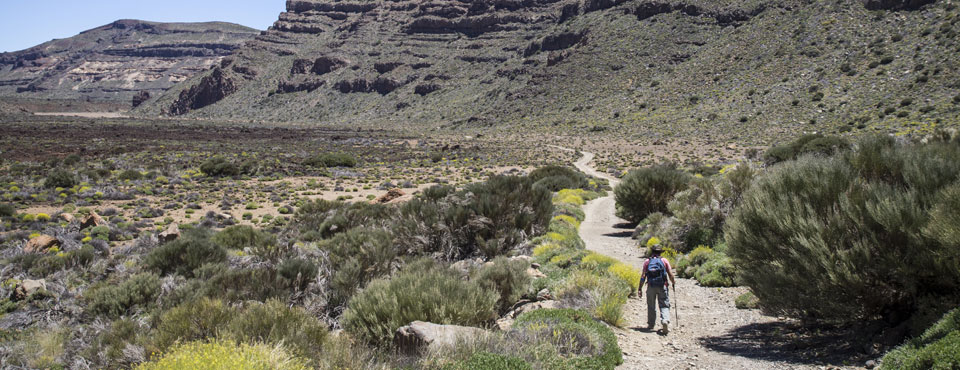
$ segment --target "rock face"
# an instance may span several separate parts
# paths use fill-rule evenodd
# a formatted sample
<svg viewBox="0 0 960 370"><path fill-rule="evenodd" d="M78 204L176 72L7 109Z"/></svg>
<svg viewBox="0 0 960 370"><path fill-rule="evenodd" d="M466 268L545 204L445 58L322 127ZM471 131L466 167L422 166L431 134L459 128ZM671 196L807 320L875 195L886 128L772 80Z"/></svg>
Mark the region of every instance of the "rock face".
<svg viewBox="0 0 960 370"><path fill-rule="evenodd" d="M699 135L747 135L746 122L771 122L760 129L774 131L822 129L827 121L857 127L861 118L874 125L886 107L875 107L893 90L935 109L909 115L924 121L955 117L960 107L952 102L960 57L956 26L950 23L960 12L941 0L862 0L825 4L801 0L397 0L382 2L351 0L291 0L272 27L223 60L230 65L202 73L212 79L192 78L134 111L145 116L184 114L196 118L252 119L283 122L294 120L346 124L419 125L423 128L508 125L596 126L649 129L654 136L675 134L681 128L692 128ZM181 94L207 97L184 104ZM893 15L871 9L908 10ZM932 30L924 37L906 30ZM877 64L886 57L896 56L890 64ZM814 101L811 90L824 94ZM815 116L817 128L808 124ZM891 71L913 71L893 75Z"/></svg>
<svg viewBox="0 0 960 370"><path fill-rule="evenodd" d="M413 321L410 325L399 328L394 338L394 342L398 349L406 353L414 353L423 348L436 349L445 346L451 346L456 344L458 340L484 335L485 331L483 329L453 325L442 325L419 321Z"/></svg>
<svg viewBox="0 0 960 370"><path fill-rule="evenodd" d="M72 105L79 106L87 102L108 102L127 107L141 103L152 94L158 95L175 84L211 67L256 35L260 31L233 24L216 22L204 23L158 23L133 20L121 20L110 24L83 32L74 37L51 41L22 51L0 53L0 97L22 99L50 99L70 101Z"/></svg>
<svg viewBox="0 0 960 370"><path fill-rule="evenodd" d="M936 0L862 0L866 9L877 10L916 10L923 6L936 2Z"/></svg>
<svg viewBox="0 0 960 370"><path fill-rule="evenodd" d="M58 239L52 236L46 235L40 235L29 240L23 248L25 253L42 253L48 249L61 244Z"/></svg>

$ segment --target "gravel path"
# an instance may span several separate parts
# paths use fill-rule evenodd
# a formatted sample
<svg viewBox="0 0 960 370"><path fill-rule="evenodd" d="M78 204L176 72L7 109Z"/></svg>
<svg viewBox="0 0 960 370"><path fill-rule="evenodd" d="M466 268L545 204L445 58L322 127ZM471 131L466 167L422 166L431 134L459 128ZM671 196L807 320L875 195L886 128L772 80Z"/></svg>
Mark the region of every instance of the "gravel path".
<svg viewBox="0 0 960 370"><path fill-rule="evenodd" d="M734 305L735 298L747 290L743 288L710 288L698 286L695 280L678 279L676 293L672 297L674 310L679 310L679 328L674 315L670 335L664 336L646 330L646 301L632 296L625 308L626 326L614 329L624 353L624 364L619 368L626 369L823 369L794 351L796 343L786 343L778 338L773 338L770 333L779 333L784 324L776 318L762 315L758 310L738 310ZM615 201L612 194L585 204L586 220L581 224L580 234L589 250L613 257L638 269L642 268L643 252L630 237L632 230L625 221L615 216ZM609 180L612 187L620 182L615 178L597 171L588 165L594 159L594 154L584 152L582 158L575 163L576 167L585 173Z"/></svg>

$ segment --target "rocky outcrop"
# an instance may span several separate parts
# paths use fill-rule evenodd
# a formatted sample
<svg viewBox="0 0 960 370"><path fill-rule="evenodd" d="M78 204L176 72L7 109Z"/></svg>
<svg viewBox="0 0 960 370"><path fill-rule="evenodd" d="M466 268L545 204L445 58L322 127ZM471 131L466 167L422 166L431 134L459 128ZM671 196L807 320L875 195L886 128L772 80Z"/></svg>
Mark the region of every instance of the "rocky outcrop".
<svg viewBox="0 0 960 370"><path fill-rule="evenodd" d="M24 253L42 253L51 248L60 245L60 241L56 238L52 236L46 235L41 235L31 239L27 242L23 248Z"/></svg>
<svg viewBox="0 0 960 370"><path fill-rule="evenodd" d="M95 212L91 212L81 223L81 230L91 227L102 226L109 225L107 221L105 220Z"/></svg>
<svg viewBox="0 0 960 370"><path fill-rule="evenodd" d="M139 91L132 99L132 107L136 108L137 107L141 105L142 103L150 99L151 96L149 92L145 91Z"/></svg>
<svg viewBox="0 0 960 370"><path fill-rule="evenodd" d="M916 10L926 5L931 4L936 2L936 0L862 0L866 8L870 10Z"/></svg>
<svg viewBox="0 0 960 370"><path fill-rule="evenodd" d="M483 329L472 327L468 327L453 325L442 325L419 321L414 321L408 325L398 329L394 337L394 343L401 352L408 353L415 353L425 348L432 349L438 349L447 346L452 346L465 339L475 338L483 335L486 333Z"/></svg>
<svg viewBox="0 0 960 370"><path fill-rule="evenodd" d="M171 225L157 236L160 243L164 243L168 242L173 241L179 238L181 234L178 224L172 222Z"/></svg>
<svg viewBox="0 0 960 370"><path fill-rule="evenodd" d="M38 99L76 100L75 105L82 105L85 101L112 102L120 106L144 101L135 97L142 93L159 94L173 86L215 65L224 57L231 54L257 35L259 31L234 24L214 22L206 23L159 23L130 20L121 20L65 39L55 40L18 52L0 53L0 97L8 96L20 99Z"/></svg>
<svg viewBox="0 0 960 370"><path fill-rule="evenodd" d="M211 74L202 78L199 84L193 86L187 90L181 91L179 97L173 104L170 109L170 113L179 115L186 113L192 110L200 109L217 102L236 91L237 87L232 78L228 77L222 69L217 66Z"/></svg>

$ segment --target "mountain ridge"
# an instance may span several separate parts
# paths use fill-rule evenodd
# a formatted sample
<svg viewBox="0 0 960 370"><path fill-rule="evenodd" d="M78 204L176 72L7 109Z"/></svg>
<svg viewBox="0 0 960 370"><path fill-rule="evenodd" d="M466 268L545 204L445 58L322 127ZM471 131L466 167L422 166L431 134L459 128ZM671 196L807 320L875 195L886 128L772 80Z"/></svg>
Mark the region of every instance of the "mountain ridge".
<svg viewBox="0 0 960 370"><path fill-rule="evenodd" d="M52 40L20 51L0 53L0 98L15 100L63 100L67 101L109 103L130 106L135 96L143 94L158 94L177 83L208 68L252 38L261 31L239 25L225 22L169 23L122 19L106 25L83 31L72 37Z"/></svg>

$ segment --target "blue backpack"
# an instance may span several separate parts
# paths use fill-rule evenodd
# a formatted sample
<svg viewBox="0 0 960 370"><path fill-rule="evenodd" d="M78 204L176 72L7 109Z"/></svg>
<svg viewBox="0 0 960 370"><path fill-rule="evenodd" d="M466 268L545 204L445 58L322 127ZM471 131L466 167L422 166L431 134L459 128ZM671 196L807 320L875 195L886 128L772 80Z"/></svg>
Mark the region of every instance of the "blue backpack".
<svg viewBox="0 0 960 370"><path fill-rule="evenodd" d="M662 287L665 285L666 279L665 265L660 257L651 257L647 267L646 276L649 286L658 287Z"/></svg>

